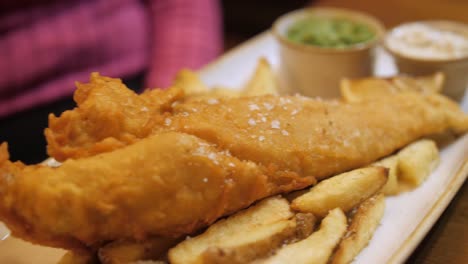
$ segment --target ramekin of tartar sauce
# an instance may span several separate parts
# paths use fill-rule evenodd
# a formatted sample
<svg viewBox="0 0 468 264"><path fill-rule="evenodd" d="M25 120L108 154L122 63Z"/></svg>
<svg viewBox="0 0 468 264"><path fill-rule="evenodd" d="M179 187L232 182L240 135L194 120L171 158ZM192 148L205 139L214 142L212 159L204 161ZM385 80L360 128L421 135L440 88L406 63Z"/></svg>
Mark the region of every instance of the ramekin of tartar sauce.
<svg viewBox="0 0 468 264"><path fill-rule="evenodd" d="M390 30L384 39L384 47L394 56L399 72L414 75L419 75L428 74L440 71L445 74L446 80L442 93L443 93L457 100L461 100L468 84L468 25L460 23L448 21L422 21L402 24Z"/></svg>

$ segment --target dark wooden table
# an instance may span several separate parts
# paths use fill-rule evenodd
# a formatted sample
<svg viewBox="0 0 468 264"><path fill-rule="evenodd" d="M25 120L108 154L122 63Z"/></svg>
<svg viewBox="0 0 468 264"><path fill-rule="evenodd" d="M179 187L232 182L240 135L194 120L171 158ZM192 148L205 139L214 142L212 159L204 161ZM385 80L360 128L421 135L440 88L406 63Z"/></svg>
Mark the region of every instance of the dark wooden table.
<svg viewBox="0 0 468 264"><path fill-rule="evenodd" d="M426 263L455 264L468 263L468 184L466 181L457 194L439 219L429 232L422 242L417 248L406 263Z"/></svg>

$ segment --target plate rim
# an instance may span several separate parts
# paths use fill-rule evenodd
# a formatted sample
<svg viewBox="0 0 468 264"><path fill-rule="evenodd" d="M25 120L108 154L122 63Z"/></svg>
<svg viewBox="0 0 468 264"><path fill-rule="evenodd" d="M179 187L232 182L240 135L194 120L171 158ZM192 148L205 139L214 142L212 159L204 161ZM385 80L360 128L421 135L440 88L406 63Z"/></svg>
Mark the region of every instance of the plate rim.
<svg viewBox="0 0 468 264"><path fill-rule="evenodd" d="M209 72L214 70L217 66L228 60L235 55L245 49L247 49L251 46L253 46L271 36L271 30L265 30L245 41L223 53L212 61L204 65L203 67L196 71L200 75L205 75L209 74Z"/></svg>
<svg viewBox="0 0 468 264"><path fill-rule="evenodd" d="M396 263L402 263L409 258L409 257L425 237L446 209L467 178L468 174L468 160L465 156L465 160L461 162L457 171L448 184L444 191L432 205L430 209L408 237L402 242L398 248L387 262L391 264Z"/></svg>

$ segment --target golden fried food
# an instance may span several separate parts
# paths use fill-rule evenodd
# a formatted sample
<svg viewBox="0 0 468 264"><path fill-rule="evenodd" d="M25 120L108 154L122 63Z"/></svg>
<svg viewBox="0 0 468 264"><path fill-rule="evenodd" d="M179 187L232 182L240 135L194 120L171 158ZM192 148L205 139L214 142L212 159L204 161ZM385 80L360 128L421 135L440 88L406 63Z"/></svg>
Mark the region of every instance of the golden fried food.
<svg viewBox="0 0 468 264"><path fill-rule="evenodd" d="M218 218L246 207L258 200L271 195L302 189L332 175L363 166L385 156L423 136L451 129L460 133L468 130L468 117L451 101L439 95L423 95L412 93L390 95L381 99L357 103L328 102L301 97L264 96L200 102L172 103L179 96L178 89L146 93L140 96L130 93L116 80L94 76L95 80L86 85L81 85L75 96L79 107L56 118L46 134L54 142L51 153L60 153L59 158L95 156L66 160L60 167L52 168L41 165L27 166L19 162L9 162L5 144L0 148L0 220L4 221L16 236L41 244L68 248L97 247L106 241L124 239L139 241L152 236L179 236L191 233L214 222ZM137 117L148 110L150 114Z"/></svg>
<svg viewBox="0 0 468 264"><path fill-rule="evenodd" d="M57 160L62 161L68 158L76 158L90 156L98 153L110 151L132 143L149 135L152 128L161 122L171 109L170 105L182 99L189 101L215 100L219 98L234 98L242 96L252 96L278 93L278 87L273 77L273 73L268 62L262 58L259 62L255 71L248 83L241 91L222 87L215 87L210 89L204 84L196 73L187 69L181 70L176 76L173 86L169 91L155 90L148 90L139 96L125 87L121 80L102 76L97 73L91 74L90 82L86 84L78 83L74 98L79 107L72 111L66 111L58 118L51 114L49 118L49 127L45 131L45 135L48 142L48 154Z"/></svg>
<svg viewBox="0 0 468 264"><path fill-rule="evenodd" d="M301 212L311 213L317 216L323 217L327 215L329 211L335 208L339 208L345 212L349 211L381 190L387 181L387 177L388 173L386 168L381 167L366 167L341 174L325 180L315 186L308 192L298 197L292 201L291 206L294 209Z"/></svg>
<svg viewBox="0 0 468 264"><path fill-rule="evenodd" d="M397 155L394 155L386 157L385 158L374 163L371 165L384 167L388 169L388 178L387 182L383 188L382 191L385 195L394 195L398 194L399 190L398 177L399 172L398 167L398 157Z"/></svg>
<svg viewBox="0 0 468 264"><path fill-rule="evenodd" d="M259 59L255 70L248 81L243 87L236 89L218 85L210 88L205 84L203 82L196 72L186 69L179 71L174 81L173 86L177 87L183 90L186 97L186 101L191 101L212 100L222 98L230 98L247 97L263 95L279 95L280 88L275 75L268 61L263 57Z"/></svg>
<svg viewBox="0 0 468 264"><path fill-rule="evenodd" d="M124 240L114 241L105 245L99 249L98 254L99 260L101 264L121 264L146 260L163 260L167 257L165 255L168 249L176 244L180 239L154 237L141 242Z"/></svg>
<svg viewBox="0 0 468 264"><path fill-rule="evenodd" d="M410 91L419 92L425 94L436 93L441 92L445 77L440 71L431 75L412 77L401 75L403 76L394 76L389 78L371 77L356 79L343 79L340 84L341 95L346 102L357 102L365 100L371 100L390 94Z"/></svg>
<svg viewBox="0 0 468 264"><path fill-rule="evenodd" d="M65 161L60 167L54 168L41 165L27 166L19 162L14 163L9 161L5 143L0 149L0 219L5 222L15 236L44 245L69 248L95 247L106 241L125 239L141 240L151 236L163 236L176 237L191 233L212 223L220 217L246 207L258 199L284 191L303 188L316 182L313 176L304 176L285 171L274 171L257 165L250 161L242 161L211 144L194 136L176 132L168 132L154 135L121 149L88 158Z"/></svg>
<svg viewBox="0 0 468 264"><path fill-rule="evenodd" d="M171 262L175 264L184 263L205 263L226 262L226 256L229 255L230 261L238 263L245 263L259 256L265 255L288 238L293 237L297 223L291 220L294 215L290 209L288 202L284 199L279 197L271 197L256 204L225 219L219 221L212 225L203 233L195 237L187 239L180 243L169 251L169 258Z"/></svg>
<svg viewBox="0 0 468 264"><path fill-rule="evenodd" d="M238 264L248 263L256 259L264 257L271 253L273 250L282 245L289 239L294 237L296 229L296 224L295 220L285 220L268 225L263 225L249 231L244 234L239 234L226 242L221 242L217 245L208 248L202 255L201 262L196 259L192 262L178 262L172 261L173 264L182 263L188 263L223 264L223 263Z"/></svg>
<svg viewBox="0 0 468 264"><path fill-rule="evenodd" d="M337 173L364 166L376 160L392 153L396 150L421 137L451 129L457 132L462 132L468 130L468 116L461 111L456 104L440 95L431 95L425 96L414 93L403 93L388 96L377 100L355 103L338 103L314 100L303 97L286 97L268 96L219 100L211 103L193 103L179 104L173 108L173 116L166 118L167 126L156 128L155 132L168 129L193 135L211 142L242 160L250 160L273 169L286 170L322 179Z"/></svg>
<svg viewBox="0 0 468 264"><path fill-rule="evenodd" d="M46 131L50 154L60 160L67 158L78 158L115 149L134 142L149 135L171 130L195 135L230 151L239 158L259 162L265 165L271 164L307 174L313 173L320 177L344 171L339 169L330 170L334 163L324 162L333 156L334 162L346 169L350 169L365 165L379 158L387 155L420 137L444 131L449 128L461 133L467 129L467 117L456 104L440 95L431 95L425 96L414 93L402 93L360 103L344 103L324 102L301 97L258 96L260 97L207 100L209 101L181 103L167 107L164 115L155 114L135 119L133 110L141 108L141 103L132 100L127 107L120 106L110 111L103 109L93 97L78 101L78 107L71 111L66 111L60 118L52 118L50 126ZM90 91L104 89L93 85ZM127 93L124 88L119 86L123 93ZM175 94L171 89L165 92ZM76 93L82 93L80 87ZM105 127L116 127L111 130ZM118 99L115 105L120 105ZM113 121L119 125L112 125ZM106 102L112 99L107 97Z"/></svg>
<svg viewBox="0 0 468 264"><path fill-rule="evenodd" d="M177 74L172 85L178 87L184 91L185 95L191 96L196 95L204 94L208 92L209 88L205 85L196 73L188 69L181 69Z"/></svg>
<svg viewBox="0 0 468 264"><path fill-rule="evenodd" d="M77 89L74 95L74 99L79 107L71 111L66 111L58 118L51 114L49 116L49 127L44 131L48 144L48 154L57 160L62 161L68 158L79 158L113 150L135 142L150 135L153 127L164 120L164 113L171 109L171 104L184 96L183 91L179 88L175 87L169 90L148 90L139 96L124 85L121 80L102 76L97 73L92 73L89 84L77 83Z"/></svg>
<svg viewBox="0 0 468 264"><path fill-rule="evenodd" d="M176 264L183 263L219 263L240 264L247 263L267 257L272 254L284 245L297 242L310 236L314 230L315 225L318 220L314 215L310 214L298 213L294 215L286 199L277 196L265 199L247 209L241 211L217 222L212 225L204 232L194 237L190 237L180 243L169 251L169 257L170 263Z"/></svg>
<svg viewBox="0 0 468 264"><path fill-rule="evenodd" d="M249 160L275 170L288 171L304 175L312 175L318 179L322 179L337 173L364 166L380 158L388 155L418 138L452 128L458 131L465 131L468 127L468 117L457 108L450 111L445 110L454 103L438 95L424 96L413 93L389 96L378 100L353 104L324 102L301 97L286 97L268 96L219 100L215 102L195 102L176 105L172 111L173 115L166 118L164 126L155 127L153 133L169 130L194 135L216 145L242 160Z"/></svg>
<svg viewBox="0 0 468 264"><path fill-rule="evenodd" d="M287 245L281 248L272 256L268 258L254 262L256 264L279 264L286 263L309 264L326 264L334 249L338 244L346 231L347 223L346 215L338 208L337 208L330 211L327 216L323 219L319 230L313 233L308 237L298 242Z"/></svg>
<svg viewBox="0 0 468 264"><path fill-rule="evenodd" d="M60 260L59 260L57 264L99 264L99 261L96 256L95 256L89 252L85 251L81 251L75 252L70 251L66 253L65 253Z"/></svg>
<svg viewBox="0 0 468 264"><path fill-rule="evenodd" d="M421 139L410 144L402 149L396 154L385 158L374 163L373 165L385 167L389 169L389 178L382 191L385 195L395 195L402 192L410 190L420 185L438 165L440 161L438 148L435 142L429 139Z"/></svg>
<svg viewBox="0 0 468 264"><path fill-rule="evenodd" d="M378 226L384 214L385 208L385 200L383 194L378 194L364 201L356 210L352 218L351 223L345 235L341 241L332 259L331 264L345 264L350 263L369 242Z"/></svg>
<svg viewBox="0 0 468 264"><path fill-rule="evenodd" d="M317 217L310 213L302 213L298 212L300 213L296 213L295 217L296 225L296 235L295 239L299 241L311 235L314 230L317 223L318 219ZM294 243L294 240L289 241Z"/></svg>
<svg viewBox="0 0 468 264"><path fill-rule="evenodd" d="M268 61L263 57L258 60L258 63L254 72L250 79L242 90L242 94L246 96L273 95L279 95L279 87L278 82L276 76L271 67Z"/></svg>
<svg viewBox="0 0 468 264"><path fill-rule="evenodd" d="M267 96L249 98L217 99L195 102L171 104L181 96L177 88L162 91L151 91L138 96L127 89L117 80L93 75L91 84L79 85L76 94L78 107L64 113L58 118L50 116L49 127L45 132L48 143L49 154L58 160L84 157L116 149L129 144L165 129L176 129L191 134L226 141L218 145L242 148L248 144L254 144L256 148L248 147L252 152L247 156L259 156L272 159L261 154L269 154L271 150L282 147L286 150L307 149L313 145L317 154L314 158L320 158L330 152L342 153L342 158L346 158L348 154L365 155L368 150L380 152L381 148L369 148L366 142L359 142L358 149L354 148L353 140L377 143L383 137L398 144L392 151L403 146L418 137L443 131L449 126L459 132L466 131L466 116L461 112L456 104L439 95L424 96L414 93L396 94L370 101L356 104L337 104L329 102L322 102L304 98ZM367 139L365 130L371 127L381 134L369 133L376 137ZM335 141L341 141L340 147L343 151L339 152L328 147L339 143ZM330 138L335 142L320 141L329 133L337 133ZM292 162L297 163L310 157L296 157ZM152 96L160 100L150 104ZM302 146L294 142L308 142ZM381 145L393 145L383 141ZM386 149L384 154L391 154ZM282 144L277 146L268 143Z"/></svg>
<svg viewBox="0 0 468 264"><path fill-rule="evenodd" d="M408 184L412 188L416 187L422 183L438 165L440 161L438 149L434 141L426 139L414 142L403 149L398 153L398 158L399 162L398 166L400 174L400 179L402 183Z"/></svg>

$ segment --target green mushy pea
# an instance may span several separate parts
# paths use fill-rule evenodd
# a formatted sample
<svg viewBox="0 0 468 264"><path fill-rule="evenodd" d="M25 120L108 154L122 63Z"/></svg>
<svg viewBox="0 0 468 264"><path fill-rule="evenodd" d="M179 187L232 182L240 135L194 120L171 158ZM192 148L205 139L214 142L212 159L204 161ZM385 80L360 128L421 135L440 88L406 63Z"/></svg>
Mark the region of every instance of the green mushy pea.
<svg viewBox="0 0 468 264"><path fill-rule="evenodd" d="M363 24L340 18L325 18L311 17L306 19L298 21L290 27L287 33L287 38L294 42L328 48L344 48L368 41L374 38L375 34L369 27Z"/></svg>

